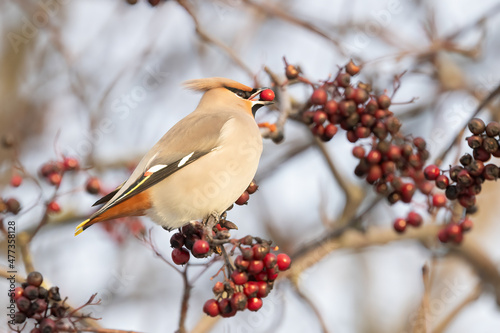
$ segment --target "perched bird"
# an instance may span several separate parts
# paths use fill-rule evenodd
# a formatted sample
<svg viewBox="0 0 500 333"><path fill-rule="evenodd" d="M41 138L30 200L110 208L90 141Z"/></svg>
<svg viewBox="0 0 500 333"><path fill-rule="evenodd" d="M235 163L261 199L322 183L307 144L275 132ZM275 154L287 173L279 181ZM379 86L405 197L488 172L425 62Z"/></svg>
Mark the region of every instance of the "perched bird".
<svg viewBox="0 0 500 333"><path fill-rule="evenodd" d="M268 88L254 89L232 80L224 78L208 78L186 81L185 85L188 89L204 92L200 102L195 110L172 127L146 154L128 179L122 185L93 204L105 204L89 218L76 227L75 236L95 223L121 217L147 215L155 222L167 229L173 229L183 226L191 221L205 218L212 214L221 214L243 193L252 180L256 172L262 151L262 138L257 124L254 118L255 113L260 107L272 103L266 91L265 98L260 98L261 92Z"/></svg>

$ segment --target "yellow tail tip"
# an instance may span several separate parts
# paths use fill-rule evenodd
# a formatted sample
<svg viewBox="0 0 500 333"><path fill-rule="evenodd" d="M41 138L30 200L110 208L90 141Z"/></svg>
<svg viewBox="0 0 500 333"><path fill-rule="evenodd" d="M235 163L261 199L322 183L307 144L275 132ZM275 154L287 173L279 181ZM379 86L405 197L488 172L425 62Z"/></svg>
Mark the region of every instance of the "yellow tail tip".
<svg viewBox="0 0 500 333"><path fill-rule="evenodd" d="M86 220L78 225L75 230L75 232L74 236L76 236L83 232L84 230L84 226L91 220L89 219Z"/></svg>

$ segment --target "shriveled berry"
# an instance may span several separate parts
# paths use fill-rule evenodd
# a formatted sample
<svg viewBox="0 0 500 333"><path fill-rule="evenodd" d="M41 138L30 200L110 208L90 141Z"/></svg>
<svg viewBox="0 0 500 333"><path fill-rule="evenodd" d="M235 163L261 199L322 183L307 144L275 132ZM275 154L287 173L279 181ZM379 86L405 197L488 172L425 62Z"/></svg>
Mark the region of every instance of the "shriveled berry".
<svg viewBox="0 0 500 333"><path fill-rule="evenodd" d="M444 207L446 204L447 200L445 195L441 193L436 193L438 194L434 194L432 200L432 205L435 207Z"/></svg>
<svg viewBox="0 0 500 333"><path fill-rule="evenodd" d="M261 299L257 297L253 297L255 298L250 298L248 299L247 308L251 311L257 311L261 308L263 303Z"/></svg>
<svg viewBox="0 0 500 333"><path fill-rule="evenodd" d="M218 305L219 311L221 316L224 317L231 317L235 315L236 313L236 309L233 309L231 305L230 299L226 298L222 298L224 299L219 300Z"/></svg>
<svg viewBox="0 0 500 333"><path fill-rule="evenodd" d="M483 138L480 136L471 136L467 138L467 142L470 148L476 149L477 148L481 147L483 142Z"/></svg>
<svg viewBox="0 0 500 333"><path fill-rule="evenodd" d="M373 127L372 126L372 131L376 137L380 139L380 140L384 140L388 135L387 129L384 123L377 121Z"/></svg>
<svg viewBox="0 0 500 333"><path fill-rule="evenodd" d="M451 185L447 187L445 191L446 198L449 200L454 200L458 198L459 192L457 186L453 185Z"/></svg>
<svg viewBox="0 0 500 333"><path fill-rule="evenodd" d="M477 160L473 160L466 168L470 174L470 175L475 177L481 175L484 169L484 163L481 161Z"/></svg>
<svg viewBox="0 0 500 333"><path fill-rule="evenodd" d="M326 90L322 88L315 89L311 96L311 103L314 105L323 105L326 103L328 95L327 94Z"/></svg>
<svg viewBox="0 0 500 333"><path fill-rule="evenodd" d="M231 304L232 308L238 310L236 311L241 311L245 309L247 305L247 297L244 293L240 292L237 292L236 294L235 292L231 298Z"/></svg>
<svg viewBox="0 0 500 333"><path fill-rule="evenodd" d="M250 196L248 192L246 190L235 202L235 204L239 205L243 205L247 204L248 201Z"/></svg>
<svg viewBox="0 0 500 333"><path fill-rule="evenodd" d="M53 300L54 301L60 301L61 299L59 291L59 288L56 286L54 286L49 289L48 294L49 299Z"/></svg>
<svg viewBox="0 0 500 333"><path fill-rule="evenodd" d="M264 101L273 101L275 97L275 94L273 90L269 89L264 89L260 94L260 99Z"/></svg>
<svg viewBox="0 0 500 333"><path fill-rule="evenodd" d="M403 233L405 230L407 225L407 221L404 219L402 218L398 218L394 221L393 226L395 231L399 233Z"/></svg>
<svg viewBox="0 0 500 333"><path fill-rule="evenodd" d="M427 165L429 166L425 167L424 172L425 178L428 180L436 180L439 175L441 170L435 165Z"/></svg>
<svg viewBox="0 0 500 333"><path fill-rule="evenodd" d="M246 272L241 272L237 270L236 270L231 274L231 278L233 282L237 285L244 285L248 280L248 276Z"/></svg>
<svg viewBox="0 0 500 333"><path fill-rule="evenodd" d="M497 180L500 175L500 168L493 164L487 164L484 168L482 173L483 177L487 180Z"/></svg>
<svg viewBox="0 0 500 333"><path fill-rule="evenodd" d="M339 109L339 113L344 117L348 117L356 112L356 105L353 101L349 100L342 100L338 105Z"/></svg>
<svg viewBox="0 0 500 333"><path fill-rule="evenodd" d="M224 290L224 284L222 282L218 281L218 283L217 281L212 289L214 294L217 295L223 292Z"/></svg>
<svg viewBox="0 0 500 333"><path fill-rule="evenodd" d="M298 68L296 66L292 65L287 65L285 70L285 74L288 79L291 80L295 79L299 76L300 72Z"/></svg>
<svg viewBox="0 0 500 333"><path fill-rule="evenodd" d="M170 241L171 247L176 248L180 248L184 245L184 241L185 241L184 237L181 233L177 232L171 236Z"/></svg>
<svg viewBox="0 0 500 333"><path fill-rule="evenodd" d="M460 163L464 166L468 166L473 160L472 156L469 154L467 153L460 157Z"/></svg>
<svg viewBox="0 0 500 333"><path fill-rule="evenodd" d="M282 271L286 270L290 267L291 263L291 259L290 258L287 254L283 253L281 253L277 255L277 264L280 271Z"/></svg>
<svg viewBox="0 0 500 333"><path fill-rule="evenodd" d="M86 186L86 191L91 194L98 194L100 191L101 187L99 179L95 177L92 177L88 179L85 186Z"/></svg>
<svg viewBox="0 0 500 333"><path fill-rule="evenodd" d="M391 100L389 96L385 95L379 95L377 99L378 104L381 109L388 109L391 104Z"/></svg>
<svg viewBox="0 0 500 333"><path fill-rule="evenodd" d="M499 149L499 145L496 139L489 137L487 137L483 139L483 141L482 145L483 149L489 153L494 153Z"/></svg>
<svg viewBox="0 0 500 333"><path fill-rule="evenodd" d="M467 170L464 169L460 171L457 176L457 180L459 184L465 186L463 187L467 187L473 184L474 180L473 179Z"/></svg>
<svg viewBox="0 0 500 333"><path fill-rule="evenodd" d="M363 114L361 117L361 123L363 126L371 128L375 123L376 122L376 118L369 114Z"/></svg>
<svg viewBox="0 0 500 333"><path fill-rule="evenodd" d="M500 134L500 125L498 122L494 121L491 121L486 127L486 134L490 137L494 137Z"/></svg>
<svg viewBox="0 0 500 333"><path fill-rule="evenodd" d="M210 247L209 243L205 240L200 239L195 241L192 248L193 255L203 255L209 252L210 248Z"/></svg>
<svg viewBox="0 0 500 333"><path fill-rule="evenodd" d="M355 75L359 73L360 69L360 66L355 65L353 61L351 59L348 64L345 67L347 73L351 75Z"/></svg>
<svg viewBox="0 0 500 333"><path fill-rule="evenodd" d="M479 118L474 118L469 121L468 126L469 130L475 135L478 135L484 132L486 128L484 121Z"/></svg>
<svg viewBox="0 0 500 333"><path fill-rule="evenodd" d="M351 77L352 76L348 73L339 73L337 77L336 78L336 82L338 86L343 87L348 87L350 83Z"/></svg>
<svg viewBox="0 0 500 333"><path fill-rule="evenodd" d="M262 260L268 254L270 250L269 245L265 244L256 244L252 246L253 255L253 259L258 260Z"/></svg>
<svg viewBox="0 0 500 333"><path fill-rule="evenodd" d="M243 259L246 260L252 260L253 258L253 250L251 248L243 247L241 249Z"/></svg>
<svg viewBox="0 0 500 333"><path fill-rule="evenodd" d="M445 175L440 175L436 178L435 182L436 186L441 189L446 189L449 185L449 178Z"/></svg>
<svg viewBox="0 0 500 333"><path fill-rule="evenodd" d="M219 315L219 308L218 303L215 299L211 299L206 301L203 307L203 312L212 317L217 317L215 316Z"/></svg>
<svg viewBox="0 0 500 333"><path fill-rule="evenodd" d="M481 147L473 150L473 157L477 160L484 162L488 161L491 157L491 154Z"/></svg>
<svg viewBox="0 0 500 333"><path fill-rule="evenodd" d="M386 119L386 126L388 131L392 134L393 134L397 133L400 129L402 125L400 120L397 117L391 116Z"/></svg>
<svg viewBox="0 0 500 333"><path fill-rule="evenodd" d="M42 274L36 271L32 271L34 272L30 272L27 277L27 283L32 286L39 287L43 282L43 278Z"/></svg>
<svg viewBox="0 0 500 333"><path fill-rule="evenodd" d="M242 258L244 257L240 255L238 256L237 256L234 262L235 266L240 270L242 271L247 270L249 265L249 261Z"/></svg>
<svg viewBox="0 0 500 333"><path fill-rule="evenodd" d="M410 211L408 214L406 219L407 223L415 227L417 227L421 225L423 220L420 214L417 213L413 211Z"/></svg>
<svg viewBox="0 0 500 333"><path fill-rule="evenodd" d="M21 312L16 312L14 315L14 322L17 324L21 324L25 322L27 317L26 314L25 314Z"/></svg>
<svg viewBox="0 0 500 333"><path fill-rule="evenodd" d="M417 137L413 139L413 143L416 148L420 151L421 151L425 150L426 146L426 142L423 138L419 137Z"/></svg>
<svg viewBox="0 0 500 333"><path fill-rule="evenodd" d="M34 304L36 304L36 312L39 313L43 313L47 309L47 305L48 306L46 301L42 299L39 299L35 300Z"/></svg>
<svg viewBox="0 0 500 333"><path fill-rule="evenodd" d="M16 304L19 310L23 312L26 312L29 308L31 303L29 299L23 294L24 295L20 297L16 300Z"/></svg>
<svg viewBox="0 0 500 333"><path fill-rule="evenodd" d="M450 169L449 173L451 180L456 181L457 181L457 177L459 172L464 169L463 167L456 165L458 166L454 166Z"/></svg>
<svg viewBox="0 0 500 333"><path fill-rule="evenodd" d="M40 326L39 327L42 333L49 333L56 332L56 326L55 321L49 318L45 318L40 322Z"/></svg>
<svg viewBox="0 0 500 333"><path fill-rule="evenodd" d="M172 259L174 263L178 265L182 265L186 264L189 260L190 259L190 255L188 251L182 248L175 248L172 252Z"/></svg>

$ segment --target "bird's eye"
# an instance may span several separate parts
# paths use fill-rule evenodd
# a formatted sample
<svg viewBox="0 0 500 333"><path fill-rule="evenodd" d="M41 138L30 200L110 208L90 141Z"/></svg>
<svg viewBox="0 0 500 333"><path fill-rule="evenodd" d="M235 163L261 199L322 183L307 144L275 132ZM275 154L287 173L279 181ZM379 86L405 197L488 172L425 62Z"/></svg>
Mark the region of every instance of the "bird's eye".
<svg viewBox="0 0 500 333"><path fill-rule="evenodd" d="M237 91L237 93L236 94L241 97L244 98L246 98L246 96L245 92L241 91Z"/></svg>

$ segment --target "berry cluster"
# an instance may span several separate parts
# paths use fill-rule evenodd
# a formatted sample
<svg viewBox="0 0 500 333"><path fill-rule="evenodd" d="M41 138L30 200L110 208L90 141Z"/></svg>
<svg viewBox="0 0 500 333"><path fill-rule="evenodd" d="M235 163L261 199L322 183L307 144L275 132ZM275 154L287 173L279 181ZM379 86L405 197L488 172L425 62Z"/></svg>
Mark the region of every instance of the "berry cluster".
<svg viewBox="0 0 500 333"><path fill-rule="evenodd" d="M273 288L274 282L278 276L279 271L287 270L290 267L291 261L289 256L283 253L276 255L270 252L270 244L260 239L256 239L250 236L246 236L238 241L236 247L242 252L234 259L234 266L229 263L227 268L230 275L224 282L217 281L213 288L215 298L205 302L203 310L207 315L214 317L220 315L223 317L231 317L235 315L237 311L242 311L246 309L252 311L256 311L261 308L263 303L262 298L266 297Z"/></svg>
<svg viewBox="0 0 500 333"><path fill-rule="evenodd" d="M68 309L61 300L58 287L52 287L48 290L41 286L44 277L38 272L31 272L27 277L27 281L20 287L15 288L14 292L10 296L15 302L18 310L15 314L13 320L15 324L23 324L29 318L36 320L35 327L31 332L34 333L48 333L57 332L57 326L59 321L68 316Z"/></svg>

